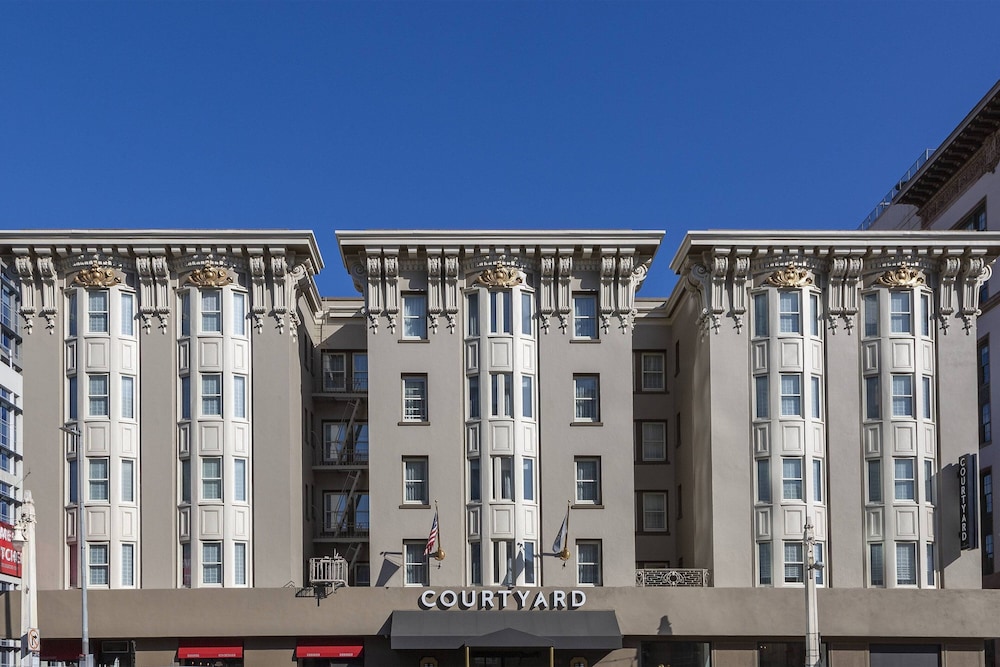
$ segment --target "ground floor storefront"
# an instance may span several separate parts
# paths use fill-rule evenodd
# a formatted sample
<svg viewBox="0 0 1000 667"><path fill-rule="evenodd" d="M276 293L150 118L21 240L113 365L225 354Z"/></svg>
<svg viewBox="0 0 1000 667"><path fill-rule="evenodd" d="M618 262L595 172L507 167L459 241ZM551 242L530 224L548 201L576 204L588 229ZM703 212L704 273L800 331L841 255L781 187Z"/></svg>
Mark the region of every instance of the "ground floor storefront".
<svg viewBox="0 0 1000 667"><path fill-rule="evenodd" d="M97 667L297 667L784 667L804 664L804 605L797 591L750 589L590 589L583 591L344 589L322 597L308 597L292 589L91 591L89 599L90 645ZM1000 606L1000 591L890 591L829 589L820 591L819 604L823 654L829 667L982 667L986 641L1000 634L995 612ZM43 591L39 596L39 624L42 637L42 665L73 665L80 651L81 601L77 591ZM0 623L15 629L19 621L18 595L0 598Z"/></svg>

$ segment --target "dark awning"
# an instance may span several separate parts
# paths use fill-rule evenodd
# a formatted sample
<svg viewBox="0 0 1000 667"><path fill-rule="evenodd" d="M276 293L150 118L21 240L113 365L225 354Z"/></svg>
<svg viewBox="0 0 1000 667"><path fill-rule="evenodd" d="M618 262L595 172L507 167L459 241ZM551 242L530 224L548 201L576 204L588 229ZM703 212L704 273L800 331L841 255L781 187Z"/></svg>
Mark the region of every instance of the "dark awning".
<svg viewBox="0 0 1000 667"><path fill-rule="evenodd" d="M622 636L614 611L393 611L391 619L391 649L457 649L464 646L477 647L552 647L556 649L607 650L622 648Z"/></svg>

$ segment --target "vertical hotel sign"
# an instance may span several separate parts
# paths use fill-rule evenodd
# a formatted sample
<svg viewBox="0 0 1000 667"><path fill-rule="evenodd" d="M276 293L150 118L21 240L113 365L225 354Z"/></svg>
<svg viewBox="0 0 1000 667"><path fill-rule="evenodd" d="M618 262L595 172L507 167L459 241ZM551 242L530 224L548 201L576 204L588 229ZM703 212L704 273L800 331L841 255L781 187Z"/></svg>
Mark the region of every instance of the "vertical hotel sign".
<svg viewBox="0 0 1000 667"><path fill-rule="evenodd" d="M978 477L977 454L967 454L960 457L959 462L960 526L960 548L965 551L979 548L978 507L978 496L977 485Z"/></svg>
<svg viewBox="0 0 1000 667"><path fill-rule="evenodd" d="M21 553L13 547L14 526L8 523L0 522L0 574L16 577L21 577Z"/></svg>

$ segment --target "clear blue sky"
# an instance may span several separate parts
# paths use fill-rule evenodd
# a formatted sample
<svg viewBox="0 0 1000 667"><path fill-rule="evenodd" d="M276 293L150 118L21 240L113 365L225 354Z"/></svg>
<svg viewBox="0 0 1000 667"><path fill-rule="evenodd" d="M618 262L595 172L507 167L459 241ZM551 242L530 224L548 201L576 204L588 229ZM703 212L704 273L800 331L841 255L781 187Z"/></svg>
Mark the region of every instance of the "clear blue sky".
<svg viewBox="0 0 1000 667"><path fill-rule="evenodd" d="M368 228L664 228L668 237L641 295L666 297L674 282L666 264L686 230L716 228L854 228L924 148L936 146L1000 77L998 2L549 2L0 2L0 228L287 228L315 230L328 266L318 281L324 296L355 294L340 264L333 230Z"/></svg>

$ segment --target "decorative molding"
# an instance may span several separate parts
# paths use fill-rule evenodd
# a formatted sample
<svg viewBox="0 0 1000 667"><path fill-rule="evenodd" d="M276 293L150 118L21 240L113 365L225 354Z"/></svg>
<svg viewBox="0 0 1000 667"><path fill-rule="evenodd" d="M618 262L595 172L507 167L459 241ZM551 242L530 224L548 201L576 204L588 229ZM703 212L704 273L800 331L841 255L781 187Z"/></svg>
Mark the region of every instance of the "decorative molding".
<svg viewBox="0 0 1000 667"><path fill-rule="evenodd" d="M153 285L155 293L156 314L158 318L160 333L166 335L173 299L173 295L170 284L170 272L167 257L162 255L153 255L151 264L152 268Z"/></svg>
<svg viewBox="0 0 1000 667"><path fill-rule="evenodd" d="M234 279L230 273L228 268L209 259L203 267L194 270L187 277L185 283L194 285L198 287L223 287L233 283Z"/></svg>
<svg viewBox="0 0 1000 667"><path fill-rule="evenodd" d="M34 278L33 264L30 256L15 256L15 267L19 277L20 305L18 311L24 322L26 334L31 335L33 327L33 318L36 311L35 307Z"/></svg>
<svg viewBox="0 0 1000 667"><path fill-rule="evenodd" d="M387 325L390 333L394 333L396 325L396 317L399 312L399 303L400 297L398 287L398 279L399 273L398 256L394 255L385 255L383 259L385 287L385 311L388 321Z"/></svg>
<svg viewBox="0 0 1000 667"><path fill-rule="evenodd" d="M272 313L276 323L276 328L279 335L283 334L285 325L285 317L288 311L286 296L286 282L288 269L286 258L282 255L271 255L272 297Z"/></svg>
<svg viewBox="0 0 1000 667"><path fill-rule="evenodd" d="M501 289L512 288L523 284L523 275L519 269L511 265L506 265L501 261L497 261L495 268L483 270L477 278L475 282L490 289Z"/></svg>
<svg viewBox="0 0 1000 667"><path fill-rule="evenodd" d="M684 286L688 292L701 298L702 308L697 321L697 325L702 334L707 334L710 330L719 331L719 323L717 318L713 313L713 308L711 302L711 276L707 267L699 263L692 262L689 266Z"/></svg>
<svg viewBox="0 0 1000 667"><path fill-rule="evenodd" d="M369 327L374 335L378 330L378 319L383 310L381 285L382 263L381 256L376 254L366 254L365 261L367 281L365 293L365 299L366 303L364 311L369 321Z"/></svg>
<svg viewBox="0 0 1000 667"><path fill-rule="evenodd" d="M815 284L814 277L809 269L794 263L789 263L786 267L775 272L765 280L766 284L781 288L799 288L811 286Z"/></svg>
<svg viewBox="0 0 1000 667"><path fill-rule="evenodd" d="M950 324L949 319L955 313L957 300L956 287L957 276L961 268L961 258L957 256L945 257L941 262L939 292L938 298L939 308L939 316L943 332L946 336Z"/></svg>
<svg viewBox="0 0 1000 667"><path fill-rule="evenodd" d="M962 292L961 296L962 306L960 312L963 321L966 334L970 334L976 318L982 313L979 307L980 289L984 282L992 276L992 269L981 256L963 259L961 272L962 276Z"/></svg>
<svg viewBox="0 0 1000 667"><path fill-rule="evenodd" d="M893 288L902 287L913 287L926 285L926 279L924 273L920 270L915 268L904 262L898 267L885 272L877 278L876 283L882 286Z"/></svg>
<svg viewBox="0 0 1000 667"><path fill-rule="evenodd" d="M102 267L96 259L95 259L89 268L82 270L74 276L71 284L84 287L88 289L93 288L109 288L121 284L122 280L120 273L111 267Z"/></svg>
<svg viewBox="0 0 1000 667"><path fill-rule="evenodd" d="M253 326L258 335L263 331L263 317L266 312L265 297L265 260L263 255L251 255L249 259L249 263L251 286L251 315L253 319Z"/></svg>
<svg viewBox="0 0 1000 667"><path fill-rule="evenodd" d="M827 311L826 315L830 332L836 334L838 317L843 321L846 333L850 335L853 330L858 309L858 294L864 262L861 257L853 256L837 256L830 261L829 280L829 285L827 289Z"/></svg>
<svg viewBox="0 0 1000 667"><path fill-rule="evenodd" d="M747 307L747 291L746 286L750 269L750 259L748 255L742 254L732 259L733 271L733 281L731 311L735 324L737 334L741 334Z"/></svg>
<svg viewBox="0 0 1000 667"><path fill-rule="evenodd" d="M559 254L557 258L556 289L556 303L560 329L564 335L567 331L569 315L572 305L571 279L573 271L573 254Z"/></svg>
<svg viewBox="0 0 1000 667"><path fill-rule="evenodd" d="M55 287L56 271L52 257L38 257L36 261L41 283L42 308L39 313L46 319L46 328L50 335L54 333L55 325L55 316L57 312L56 291Z"/></svg>
<svg viewBox="0 0 1000 667"><path fill-rule="evenodd" d="M554 289L555 257L552 255L542 255L540 263L541 268L540 275L540 295L539 318L542 331L547 335L549 331L550 319L555 314L555 293Z"/></svg>
<svg viewBox="0 0 1000 667"><path fill-rule="evenodd" d="M430 321L430 327L431 333L436 334L439 324L439 319L443 311L441 290L442 286L442 259L440 254L434 254L428 253L426 259L426 269L428 277L427 299L428 303L427 313Z"/></svg>
<svg viewBox="0 0 1000 667"><path fill-rule="evenodd" d="M138 310L142 329L148 335L152 328L151 317L156 314L153 292L152 259L148 256L136 257L136 269L139 286L139 306Z"/></svg>
<svg viewBox="0 0 1000 667"><path fill-rule="evenodd" d="M610 319L614 311L615 290L616 258L614 255L605 255L601 257L600 279L601 287L601 292L599 301L600 305L600 317L602 332L607 333L610 328Z"/></svg>
<svg viewBox="0 0 1000 667"><path fill-rule="evenodd" d="M459 271L459 256L452 254L450 255L446 254L444 258L444 310L448 323L449 332L454 334L457 324L457 316L459 309L458 275Z"/></svg>
<svg viewBox="0 0 1000 667"><path fill-rule="evenodd" d="M623 334L628 333L634 325L635 308L634 303L635 288L632 282L632 277L634 258L630 255L618 257L618 284L617 313L619 320L619 328Z"/></svg>

